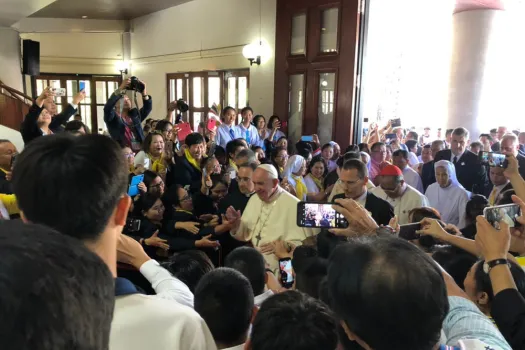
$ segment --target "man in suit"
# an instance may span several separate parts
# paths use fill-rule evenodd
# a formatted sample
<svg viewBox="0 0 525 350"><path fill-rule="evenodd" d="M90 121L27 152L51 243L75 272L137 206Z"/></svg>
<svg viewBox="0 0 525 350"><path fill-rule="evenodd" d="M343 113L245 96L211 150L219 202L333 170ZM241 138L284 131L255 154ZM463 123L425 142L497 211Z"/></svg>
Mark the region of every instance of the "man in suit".
<svg viewBox="0 0 525 350"><path fill-rule="evenodd" d="M513 154L516 158L518 162L519 166L519 172L521 177L525 179L525 156L519 152L520 148L520 146L517 135L510 133L503 136L500 141L501 147L501 153L509 154Z"/></svg>
<svg viewBox="0 0 525 350"><path fill-rule="evenodd" d="M507 132L507 127L502 126L498 127L498 128L496 132L496 138L493 137L495 142L492 144L491 148L493 152L503 152L501 145L501 142L503 137ZM491 136L492 134L492 129L491 131Z"/></svg>
<svg viewBox="0 0 525 350"><path fill-rule="evenodd" d="M480 162L478 156L466 149L469 143L469 131L461 127L456 129L452 132L451 139L451 148L437 153L434 161L426 164L423 167L422 177L425 190L431 184L436 182L434 168L434 163L441 160L447 160L454 163L458 180L465 189L476 194L480 193L483 194L489 185L486 169Z"/></svg>
<svg viewBox="0 0 525 350"><path fill-rule="evenodd" d="M489 173L491 184L486 190L484 194L488 199L490 207L496 205L501 198L503 193L509 190L512 190L513 188L509 180L505 177L504 173L505 169L500 167L491 167Z"/></svg>
<svg viewBox="0 0 525 350"><path fill-rule="evenodd" d="M386 201L375 196L367 190L368 174L367 169L365 164L359 160L352 159L345 162L340 173L340 181L344 188L344 194L334 196L334 200L341 198L349 198L354 200L366 208L366 210L370 212L372 217L378 225L388 225L390 221L394 216L394 211L392 206Z"/></svg>

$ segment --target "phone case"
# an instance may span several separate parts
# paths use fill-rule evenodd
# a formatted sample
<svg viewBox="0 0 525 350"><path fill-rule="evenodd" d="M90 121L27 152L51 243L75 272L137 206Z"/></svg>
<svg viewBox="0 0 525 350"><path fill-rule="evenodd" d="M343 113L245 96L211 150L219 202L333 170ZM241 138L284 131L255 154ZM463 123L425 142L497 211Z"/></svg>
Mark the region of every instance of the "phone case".
<svg viewBox="0 0 525 350"><path fill-rule="evenodd" d="M207 129L210 131L214 131L216 127L216 120L212 118L210 118L209 120L208 118Z"/></svg>
<svg viewBox="0 0 525 350"><path fill-rule="evenodd" d="M188 135L192 133L191 127L189 123L181 123L176 125L179 129L178 136L179 141L184 141Z"/></svg>
<svg viewBox="0 0 525 350"><path fill-rule="evenodd" d="M301 141L308 142L313 142L313 136L302 136L301 139Z"/></svg>

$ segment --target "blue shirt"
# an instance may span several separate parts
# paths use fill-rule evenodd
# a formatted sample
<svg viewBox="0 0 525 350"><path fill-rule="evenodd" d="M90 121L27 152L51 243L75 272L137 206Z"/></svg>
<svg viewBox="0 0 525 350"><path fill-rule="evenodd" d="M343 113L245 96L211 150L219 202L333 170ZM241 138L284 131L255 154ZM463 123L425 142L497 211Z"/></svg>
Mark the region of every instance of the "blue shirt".
<svg viewBox="0 0 525 350"><path fill-rule="evenodd" d="M256 127L250 124L248 128L246 128L241 124L236 127L242 138L244 138L250 146L255 145L259 145L260 143L260 137Z"/></svg>
<svg viewBox="0 0 525 350"><path fill-rule="evenodd" d="M223 147L226 151L226 147L227 143L235 139L241 138L245 138L245 136L241 135L240 130L239 128L238 128L234 125L231 126L231 129L228 125L224 124L221 124L217 129L216 137L215 142L217 145ZM230 129L232 131L233 135L230 133Z"/></svg>

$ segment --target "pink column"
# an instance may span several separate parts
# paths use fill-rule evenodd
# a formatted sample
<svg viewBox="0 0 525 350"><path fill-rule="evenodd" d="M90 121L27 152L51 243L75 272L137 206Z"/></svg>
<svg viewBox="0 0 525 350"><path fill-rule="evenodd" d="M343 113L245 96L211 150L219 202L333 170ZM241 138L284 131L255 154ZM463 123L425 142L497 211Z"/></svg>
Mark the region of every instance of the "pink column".
<svg viewBox="0 0 525 350"><path fill-rule="evenodd" d="M498 18L504 9L504 4L502 0L456 0L456 5L453 17L453 44L450 75L447 127L452 128L462 126L470 130L472 138L477 138L480 132L486 131L489 125L494 127L498 126L497 119L488 121L483 112L484 101L487 97L483 92L488 70L495 68L486 60L491 47L490 42L491 36L499 23Z"/></svg>

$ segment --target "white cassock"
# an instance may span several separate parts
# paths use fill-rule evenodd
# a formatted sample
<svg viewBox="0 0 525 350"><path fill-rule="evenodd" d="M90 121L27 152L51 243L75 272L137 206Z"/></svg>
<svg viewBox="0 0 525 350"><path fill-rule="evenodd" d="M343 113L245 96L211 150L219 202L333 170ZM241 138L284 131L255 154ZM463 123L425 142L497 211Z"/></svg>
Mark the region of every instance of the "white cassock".
<svg viewBox="0 0 525 350"><path fill-rule="evenodd" d="M263 202L257 195L251 197L241 218L241 222L237 230L232 233L233 237L241 241L251 242L256 249L262 245L279 239L291 242L297 246L301 245L302 241L307 238L317 234L319 230L303 228L297 226L297 207L298 199L279 187L277 193L272 196L270 203ZM264 256L272 271L278 273L278 260L274 254L264 254Z"/></svg>
<svg viewBox="0 0 525 350"><path fill-rule="evenodd" d="M417 171L412 168L408 166L407 165L403 171L403 177L406 184L412 187L421 193L424 193L424 190L422 181L421 177Z"/></svg>
<svg viewBox="0 0 525 350"><path fill-rule="evenodd" d="M398 217L398 223L401 225L409 224L409 213L412 209L424 207L429 207L429 201L426 196L422 194L418 191L409 185L408 184L406 189L402 196L399 198L392 199L383 191L381 187L377 187L373 189L369 190L372 194L388 202L393 206L395 215Z"/></svg>

